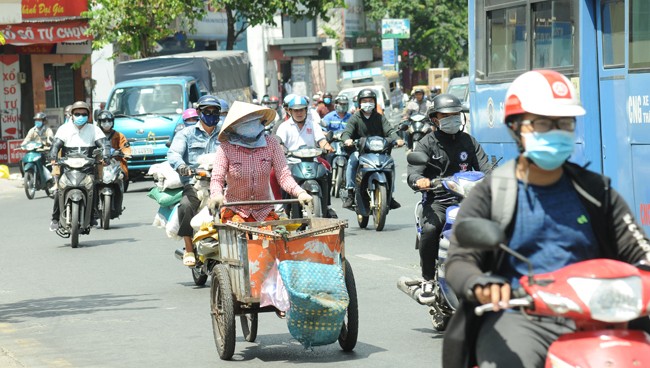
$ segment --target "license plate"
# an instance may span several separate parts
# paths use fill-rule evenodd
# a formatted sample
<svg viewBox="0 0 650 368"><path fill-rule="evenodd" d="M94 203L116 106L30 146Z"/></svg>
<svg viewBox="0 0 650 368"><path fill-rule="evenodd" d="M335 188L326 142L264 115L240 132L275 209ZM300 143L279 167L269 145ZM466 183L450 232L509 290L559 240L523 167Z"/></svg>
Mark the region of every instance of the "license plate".
<svg viewBox="0 0 650 368"><path fill-rule="evenodd" d="M132 155L151 155L155 152L154 151L153 147L143 147L131 146Z"/></svg>

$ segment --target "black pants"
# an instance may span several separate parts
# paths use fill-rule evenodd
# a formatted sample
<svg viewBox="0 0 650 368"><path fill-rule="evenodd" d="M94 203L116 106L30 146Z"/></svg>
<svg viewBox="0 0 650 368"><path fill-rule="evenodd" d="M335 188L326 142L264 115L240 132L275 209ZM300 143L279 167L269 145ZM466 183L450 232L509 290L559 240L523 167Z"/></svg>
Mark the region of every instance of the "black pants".
<svg viewBox="0 0 650 368"><path fill-rule="evenodd" d="M192 185L186 184L183 189L183 195L178 208L179 224L178 236L193 236L193 229L190 224L191 220L197 213L200 202L197 196L197 192Z"/></svg>
<svg viewBox="0 0 650 368"><path fill-rule="evenodd" d="M419 251L421 263L422 277L426 280L431 280L435 277L436 261L438 257L439 241L440 235L445 222L446 212L448 205L444 205L434 202L424 202L421 221L422 231L419 244Z"/></svg>

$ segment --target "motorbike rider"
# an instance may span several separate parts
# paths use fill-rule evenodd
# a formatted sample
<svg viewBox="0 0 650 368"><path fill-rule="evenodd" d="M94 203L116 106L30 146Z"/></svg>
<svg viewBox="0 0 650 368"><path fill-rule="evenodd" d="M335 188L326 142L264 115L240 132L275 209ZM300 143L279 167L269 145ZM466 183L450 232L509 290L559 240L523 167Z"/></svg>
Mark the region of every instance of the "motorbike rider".
<svg viewBox="0 0 650 368"><path fill-rule="evenodd" d="M324 129L329 132L330 131L335 133L344 130L347 122L353 114L348 113L349 105L349 100L347 96L343 95L340 95L336 97L334 106L335 110L330 112L324 116L321 123Z"/></svg>
<svg viewBox="0 0 650 368"><path fill-rule="evenodd" d="M221 105L220 120L217 126L217 131L220 132L223 125L226 117L229 111L230 106L228 102L225 100L220 98L219 101Z"/></svg>
<svg viewBox="0 0 650 368"><path fill-rule="evenodd" d="M34 122L34 126L27 133L22 143L21 142L21 146L33 141L40 143L45 147L49 147L54 139L54 135L51 128L47 126L47 118L46 114L42 112L37 112L33 118Z"/></svg>
<svg viewBox="0 0 650 368"><path fill-rule="evenodd" d="M378 113L376 109L377 103L377 97L375 93L372 89L364 88L357 95L359 108L348 121L344 131L340 137L346 147L353 147L353 140L370 136L379 136L395 140L398 147L404 146L404 142L397 134L395 128L393 128L384 115ZM354 204L355 177L359 162L359 154L357 150L350 155L346 172L346 188L348 193L343 203L343 207L351 209ZM390 209L396 209L402 206L392 197L390 205ZM395 175L395 168L394 166L392 175L394 183Z"/></svg>
<svg viewBox="0 0 650 368"><path fill-rule="evenodd" d="M97 122L110 144L111 148L122 153L122 157L117 157L116 159L120 164L121 169L124 174L123 182L128 183L128 170L127 161L131 156L132 153L130 145L126 137L121 133L114 130L114 116L110 111L104 110L97 115Z"/></svg>
<svg viewBox="0 0 650 368"><path fill-rule="evenodd" d="M462 131L460 114L462 109L461 100L450 94L440 94L434 99L427 112L432 124L436 126L436 130L425 135L416 147L413 152L425 152L430 159L431 165L422 166L409 164L407 170L407 182L414 190L421 190L431 188L432 180L441 177L446 177L462 171L478 171L487 172L490 168L487 156L478 142L470 135ZM421 286L423 299L434 297L434 279L439 246L440 234L445 223L447 207L458 204L457 198L442 188L438 190L424 192L421 223L422 231L418 247L420 256L421 274L424 280Z"/></svg>
<svg viewBox="0 0 650 368"><path fill-rule="evenodd" d="M316 109L321 119L325 117L326 115L335 110L334 102L332 93L328 92L327 92L323 94L322 101L319 101L319 102Z"/></svg>
<svg viewBox="0 0 650 368"><path fill-rule="evenodd" d="M308 117L308 103L305 97L296 96L288 102L288 108L291 115L290 119L280 124L275 134L280 139L280 143L289 151L296 150L303 146L312 147L319 147L329 153L334 151L332 147L326 139L320 126L314 122L310 115ZM331 167L325 159L318 157L318 161L325 166L328 171L331 172ZM330 197L328 188L324 188L324 193L326 202L329 207L330 203ZM333 210L329 208L331 214Z"/></svg>
<svg viewBox="0 0 650 368"><path fill-rule="evenodd" d="M177 211L180 224L177 234L184 239L185 251L182 264L189 267L194 266L196 261L193 250L192 240L193 232L190 222L197 212L201 202L193 185L193 169L197 164L197 157L203 154L216 152L219 142L217 138L218 134L217 126L220 120L221 105L217 97L210 95L205 95L199 98L197 110L200 119L199 123L179 131L173 141L167 155L168 163L179 173L183 186L183 194Z"/></svg>
<svg viewBox="0 0 650 368"><path fill-rule="evenodd" d="M181 116L182 121L183 119L183 124L177 124L173 132L170 137L166 143L166 147L170 147L175 136L177 132L185 128L186 127L191 126L195 124L199 121L198 112L193 108L189 108L184 110Z"/></svg>
<svg viewBox="0 0 650 368"><path fill-rule="evenodd" d="M276 112L271 109L242 102L235 101L218 138L222 144L216 149L216 157L212 172L210 189L211 195L208 204L213 213L224 204L224 198L228 202L270 200L271 196L268 184L268 179L273 168L278 182L285 191L298 198L304 206L312 202L312 197L295 182L287 165L283 150L276 139L264 133L264 126L275 119ZM221 221L245 222L278 220L279 216L275 212L272 205L260 205L258 206L242 206L222 208ZM224 194L224 185L227 181L228 189Z"/></svg>
<svg viewBox="0 0 650 368"><path fill-rule="evenodd" d="M425 98L425 92L424 88L417 87L412 91L413 97L407 104L403 111L402 116L402 124L407 124L411 116L415 114L420 114L425 115L430 105L430 101ZM406 142L409 149L412 149L413 144L410 135L405 131L401 131L402 135Z"/></svg>
<svg viewBox="0 0 650 368"><path fill-rule="evenodd" d="M440 86L436 85L437 86L431 87L429 96L429 100L431 101L442 92Z"/></svg>
<svg viewBox="0 0 650 368"><path fill-rule="evenodd" d="M95 147L103 150L103 161L106 161L110 156L110 147L106 139L105 135L100 128L92 124L88 124L89 115L91 111L89 105L83 101L77 101L71 105L71 110L72 124L64 124L59 127L53 141L49 154L50 161L54 165L60 149L63 149L63 157L68 151L75 150L85 151L90 157ZM50 225L50 231L56 231L59 227L59 223L60 211L58 198L55 196L53 205L52 218ZM91 225L96 227L98 215L96 203L94 203ZM97 196L93 195L94 201L96 202Z"/></svg>
<svg viewBox="0 0 650 368"><path fill-rule="evenodd" d="M568 161L575 148L576 117L586 114L572 82L562 74L549 70L537 70L524 73L515 79L507 91L505 102L505 123L519 150L519 156L506 164L476 186L465 200L457 216L457 222L470 217L497 219L506 233L506 245L529 259L536 274L550 272L580 261L597 258L611 258L633 264L642 260L650 260L650 243L622 197L611 187L609 179ZM574 321L551 317L530 317L517 310L508 309L511 292L517 289L519 277L528 273L526 264L505 253L496 254L480 250L461 248L453 235L445 268L447 280L462 301L448 326L443 347L443 367L543 367L549 345L561 335L576 330ZM495 303L494 312L477 318L472 309L478 303ZM492 196L493 184L502 195L499 201ZM511 189L502 191L504 182L512 184ZM503 208L511 208L512 212L506 214Z"/></svg>

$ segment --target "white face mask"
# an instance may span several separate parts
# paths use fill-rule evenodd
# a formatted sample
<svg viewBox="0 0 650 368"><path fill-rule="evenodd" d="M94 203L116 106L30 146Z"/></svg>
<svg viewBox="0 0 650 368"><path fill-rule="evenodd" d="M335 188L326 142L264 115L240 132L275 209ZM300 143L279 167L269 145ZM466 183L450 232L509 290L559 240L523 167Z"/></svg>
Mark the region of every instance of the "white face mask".
<svg viewBox="0 0 650 368"><path fill-rule="evenodd" d="M362 110L366 113L370 113L375 108L375 104L373 103L361 103L360 106L361 110Z"/></svg>

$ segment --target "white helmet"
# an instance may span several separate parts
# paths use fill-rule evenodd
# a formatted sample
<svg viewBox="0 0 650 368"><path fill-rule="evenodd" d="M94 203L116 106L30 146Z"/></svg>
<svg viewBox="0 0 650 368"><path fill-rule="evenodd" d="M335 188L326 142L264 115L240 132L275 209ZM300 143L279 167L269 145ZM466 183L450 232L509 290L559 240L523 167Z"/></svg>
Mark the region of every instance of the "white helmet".
<svg viewBox="0 0 650 368"><path fill-rule="evenodd" d="M579 98L573 85L564 75L552 70L534 70L525 73L516 78L509 87L506 95L504 119L507 123L509 116L526 113L530 113L547 116L581 116L586 113L580 102Z"/></svg>

